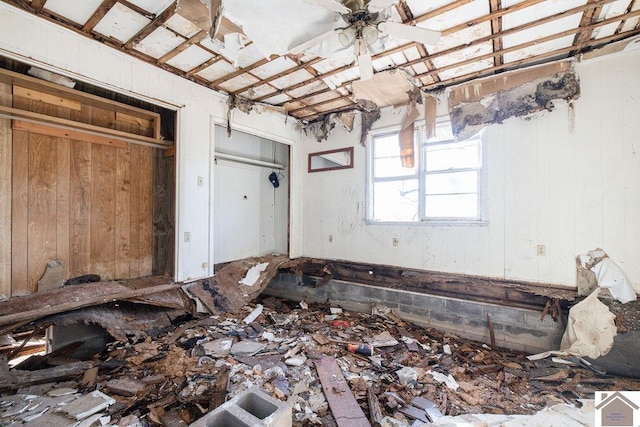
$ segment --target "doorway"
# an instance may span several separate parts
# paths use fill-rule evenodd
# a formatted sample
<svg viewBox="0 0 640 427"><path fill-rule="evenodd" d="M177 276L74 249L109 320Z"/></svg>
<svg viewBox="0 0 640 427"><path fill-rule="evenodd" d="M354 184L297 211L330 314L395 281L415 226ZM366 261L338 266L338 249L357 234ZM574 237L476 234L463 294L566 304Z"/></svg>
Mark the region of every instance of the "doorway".
<svg viewBox="0 0 640 427"><path fill-rule="evenodd" d="M217 125L215 129L214 206L214 258L216 263L223 263L250 257L271 254L288 254L289 194L289 146L281 143L235 130L228 136L227 129Z"/></svg>

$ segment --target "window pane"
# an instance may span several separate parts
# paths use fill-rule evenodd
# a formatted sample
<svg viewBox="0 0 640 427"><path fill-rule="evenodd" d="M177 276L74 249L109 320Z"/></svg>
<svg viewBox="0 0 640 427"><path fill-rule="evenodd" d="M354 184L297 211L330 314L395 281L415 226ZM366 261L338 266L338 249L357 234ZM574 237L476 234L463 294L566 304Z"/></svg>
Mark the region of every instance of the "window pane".
<svg viewBox="0 0 640 427"><path fill-rule="evenodd" d="M374 197L374 219L378 221L418 221L418 201L419 197L418 184L417 180L407 180L377 183L373 185Z"/></svg>
<svg viewBox="0 0 640 427"><path fill-rule="evenodd" d="M373 170L375 178L394 177L411 176L416 174L416 168L406 168L402 167L400 156L400 150L397 133L373 138L374 150L374 168Z"/></svg>
<svg viewBox="0 0 640 427"><path fill-rule="evenodd" d="M476 193L478 188L478 171L468 171L466 172L451 172L428 174L426 176L426 194L431 195L459 193Z"/></svg>
<svg viewBox="0 0 640 427"><path fill-rule="evenodd" d="M478 219L477 194L465 194L463 195L447 195L427 196L425 205L426 211L426 217L431 218L461 218Z"/></svg>
<svg viewBox="0 0 640 427"><path fill-rule="evenodd" d="M450 121L444 122L438 122L436 125L436 136L428 140L429 142L433 142L449 140L453 140L454 138Z"/></svg>
<svg viewBox="0 0 640 427"><path fill-rule="evenodd" d="M479 152L479 145L477 140L472 140L459 143L455 143L439 145L426 145L426 171L432 171L466 168L475 168L480 167Z"/></svg>

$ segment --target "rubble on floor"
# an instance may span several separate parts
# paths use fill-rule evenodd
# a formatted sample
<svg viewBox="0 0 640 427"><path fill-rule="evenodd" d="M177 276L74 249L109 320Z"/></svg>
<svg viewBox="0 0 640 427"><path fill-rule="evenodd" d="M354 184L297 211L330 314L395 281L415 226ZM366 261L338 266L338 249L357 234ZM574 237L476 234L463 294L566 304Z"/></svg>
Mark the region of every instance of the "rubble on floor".
<svg viewBox="0 0 640 427"><path fill-rule="evenodd" d="M358 414L363 425L408 426L434 422L438 425L457 425L454 417L485 413L485 424L516 422L515 415L549 416L549 411L563 411L565 407L590 416L588 406L583 406L584 399L592 399L596 390L640 390L640 380L602 375L588 365L557 359L530 361L526 354L503 350L410 324L392 316L346 312L327 305L259 297L255 302L228 313L174 318L170 326L153 334L121 336L87 362L58 356L46 358L46 369L28 371L20 367L8 370L6 358L0 357L0 393L0 425L165 426L190 425L227 401L254 387L291 407L293 426L351 426L354 421L341 419L336 413Z"/></svg>

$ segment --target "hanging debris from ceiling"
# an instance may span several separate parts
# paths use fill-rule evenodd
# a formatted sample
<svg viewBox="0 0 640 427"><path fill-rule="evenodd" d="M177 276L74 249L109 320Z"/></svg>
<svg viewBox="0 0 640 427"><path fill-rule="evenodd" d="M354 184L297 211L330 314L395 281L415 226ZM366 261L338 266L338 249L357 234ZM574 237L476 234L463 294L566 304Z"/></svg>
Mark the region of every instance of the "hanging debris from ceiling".
<svg viewBox="0 0 640 427"><path fill-rule="evenodd" d="M420 89L414 86L413 89L407 92L409 99L406 113L402 123L400 132L398 137L400 148L400 159L403 168L413 168L415 164L415 151L414 147L415 125L415 121L419 118L420 114L417 108L417 104L422 102L422 97Z"/></svg>
<svg viewBox="0 0 640 427"><path fill-rule="evenodd" d="M324 116L321 118L312 122L303 124L299 122L299 127L306 135L311 134L314 136L317 142L321 142L327 139L332 132L336 125L339 125L349 133L353 130L355 119L355 112L351 111L334 113Z"/></svg>
<svg viewBox="0 0 640 427"><path fill-rule="evenodd" d="M501 123L508 118L525 116L543 110L552 111L555 107L553 100L563 100L569 102L580 97L580 86L578 76L571 68L571 64L567 62L548 65L532 70L522 70L501 77L497 77L478 83L470 83L451 90L449 94L449 109L453 133L460 140L471 136L488 124Z"/></svg>
<svg viewBox="0 0 640 427"><path fill-rule="evenodd" d="M233 109L237 109L246 114L253 112L260 114L264 112L269 111L283 115L286 120L286 110L282 107L278 107L262 103L255 102L233 94L229 94L227 101L227 133L230 138L231 134L231 114Z"/></svg>
<svg viewBox="0 0 640 427"><path fill-rule="evenodd" d="M357 99L356 101L361 108L362 115L360 144L365 147L368 134L371 129L373 125L381 116L380 107L372 101Z"/></svg>

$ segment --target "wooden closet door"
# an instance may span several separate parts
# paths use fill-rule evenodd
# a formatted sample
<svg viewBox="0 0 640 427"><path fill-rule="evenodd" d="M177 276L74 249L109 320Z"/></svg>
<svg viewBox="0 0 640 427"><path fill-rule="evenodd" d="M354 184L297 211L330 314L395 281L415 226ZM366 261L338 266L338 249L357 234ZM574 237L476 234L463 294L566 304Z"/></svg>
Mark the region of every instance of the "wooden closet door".
<svg viewBox="0 0 640 427"><path fill-rule="evenodd" d="M91 273L98 274L104 279L118 279L150 275L152 271L152 240L153 148L127 143L112 146L49 135L45 127L23 125L18 130L14 122L12 169L12 296L34 293L48 262L58 258L65 262L65 278ZM62 107L50 106L14 96L14 105L19 104L19 108L45 113L48 108L56 108L58 116ZM83 114L95 114L99 120L116 120L93 108L83 106Z"/></svg>

